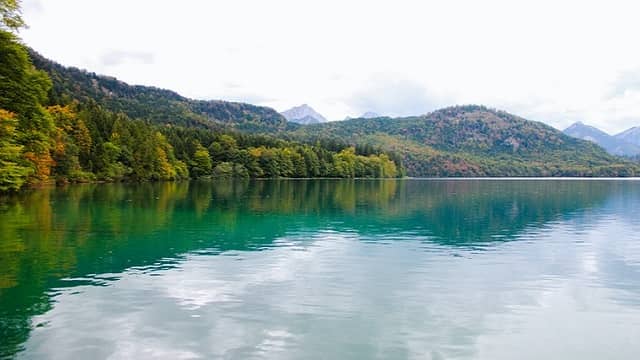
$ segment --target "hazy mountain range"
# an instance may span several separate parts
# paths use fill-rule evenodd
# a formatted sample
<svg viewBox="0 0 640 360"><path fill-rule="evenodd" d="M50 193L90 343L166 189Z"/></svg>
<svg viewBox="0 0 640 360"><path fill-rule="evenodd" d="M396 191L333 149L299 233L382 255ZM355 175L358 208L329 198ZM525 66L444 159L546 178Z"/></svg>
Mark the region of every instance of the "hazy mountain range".
<svg viewBox="0 0 640 360"><path fill-rule="evenodd" d="M616 135L611 135L595 127L587 125L581 122L577 122L564 130L564 133L573 137L594 142L611 154L619 156L635 156L640 155L640 127L634 127Z"/></svg>

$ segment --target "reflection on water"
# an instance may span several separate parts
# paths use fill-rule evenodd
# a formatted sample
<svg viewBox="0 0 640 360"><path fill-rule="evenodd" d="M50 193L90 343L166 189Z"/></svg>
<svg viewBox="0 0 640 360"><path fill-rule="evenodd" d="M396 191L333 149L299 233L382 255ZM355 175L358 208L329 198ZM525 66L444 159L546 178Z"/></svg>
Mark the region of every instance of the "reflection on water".
<svg viewBox="0 0 640 360"><path fill-rule="evenodd" d="M134 185L86 185L36 191L0 200L0 357L47 358L360 358L495 359L532 358L627 359L640 352L640 237L640 181L554 180L532 181L482 180L307 180L169 183Z"/></svg>

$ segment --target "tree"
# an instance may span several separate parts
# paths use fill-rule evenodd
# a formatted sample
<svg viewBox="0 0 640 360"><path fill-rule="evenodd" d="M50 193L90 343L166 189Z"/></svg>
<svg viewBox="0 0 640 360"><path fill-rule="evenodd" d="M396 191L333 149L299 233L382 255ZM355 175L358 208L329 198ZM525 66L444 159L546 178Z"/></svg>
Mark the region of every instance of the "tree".
<svg viewBox="0 0 640 360"><path fill-rule="evenodd" d="M48 97L48 92L52 85L47 73L34 68L28 56L26 49L21 45L13 34L0 30L0 107L16 114L23 127L41 127L48 124L42 123L44 112L42 104L46 102Z"/></svg>
<svg viewBox="0 0 640 360"><path fill-rule="evenodd" d="M13 34L0 30L0 108L13 112L18 120L17 132L20 144L23 145L24 158L30 162L35 180L44 181L48 179L54 162L51 156L51 136L54 129L53 121L42 105L46 101L51 82L46 73L36 70L31 63L25 49L17 40ZM3 2L3 6L10 8L11 4Z"/></svg>
<svg viewBox="0 0 640 360"><path fill-rule="evenodd" d="M399 173L395 162L389 158L386 154L381 154L379 157L382 163L382 177L398 177Z"/></svg>
<svg viewBox="0 0 640 360"><path fill-rule="evenodd" d="M121 156L122 150L118 145L110 141L108 141L101 144L100 149L101 158L98 177L104 180L113 181L117 181L123 179L129 172L125 165L116 160Z"/></svg>
<svg viewBox="0 0 640 360"><path fill-rule="evenodd" d="M240 164L234 164L233 167L233 176L237 178L248 178L250 177L249 173L247 169L244 165Z"/></svg>
<svg viewBox="0 0 640 360"><path fill-rule="evenodd" d="M310 146L305 146L302 151L307 171L307 176L312 177L317 177L321 175L320 166L320 161L317 155Z"/></svg>
<svg viewBox="0 0 640 360"><path fill-rule="evenodd" d="M64 182L71 181L75 182L91 180L95 177L80 166L80 153L85 154L89 152L91 145L91 139L87 129L82 120L78 119L77 115L71 107L67 106L52 106L47 108L47 112L52 116L55 124L55 129L53 137L53 158L55 162L53 173L58 181Z"/></svg>
<svg viewBox="0 0 640 360"><path fill-rule="evenodd" d="M193 155L193 159L191 167L191 171L192 176L197 177L205 176L211 174L212 170L212 162L208 150L197 141L195 151Z"/></svg>
<svg viewBox="0 0 640 360"><path fill-rule="evenodd" d="M27 180L27 177L32 173L32 169L25 162L21 156L22 146L18 144L16 131L17 121L13 113L0 109L0 191L19 190Z"/></svg>
<svg viewBox="0 0 640 360"><path fill-rule="evenodd" d="M21 28L25 27L26 25L21 15L20 0L0 0L0 29L12 31L16 31Z"/></svg>
<svg viewBox="0 0 640 360"><path fill-rule="evenodd" d="M156 152L154 157L155 161L155 166L159 175L159 180L173 180L177 178L177 174L173 164L175 161L172 154L173 150L170 145L167 141L165 137L159 132L155 132L155 150Z"/></svg>
<svg viewBox="0 0 640 360"><path fill-rule="evenodd" d="M335 176L342 177L351 178L355 176L355 170L356 160L355 149L352 147L350 147L345 149L334 155L334 162Z"/></svg>
<svg viewBox="0 0 640 360"><path fill-rule="evenodd" d="M229 178L234 176L234 169L232 163L228 162L222 162L215 167L213 171L213 176L217 178Z"/></svg>
<svg viewBox="0 0 640 360"><path fill-rule="evenodd" d="M214 163L225 162L232 162L237 160L238 152L238 148L236 140L232 136L224 134L219 137L218 141L212 142L208 149L212 159Z"/></svg>

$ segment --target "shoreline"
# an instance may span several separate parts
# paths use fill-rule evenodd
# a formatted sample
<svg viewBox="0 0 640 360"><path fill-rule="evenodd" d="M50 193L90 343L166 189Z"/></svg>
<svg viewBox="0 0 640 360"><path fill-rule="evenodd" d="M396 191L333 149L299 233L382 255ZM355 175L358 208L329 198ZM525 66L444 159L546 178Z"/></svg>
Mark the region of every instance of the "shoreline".
<svg viewBox="0 0 640 360"><path fill-rule="evenodd" d="M23 188L14 192L0 192L0 195L16 194L28 190L35 190L45 188L51 188L71 186L75 185L118 184L125 184L129 185L138 184L163 183L203 181L215 182L216 181L272 181L277 180L298 181L321 180L357 180L361 181L404 180L429 181L466 181L471 180L475 181L492 180L515 181L535 181L552 180L575 181L579 180L596 181L600 180L613 181L640 181L640 177L570 177L564 176L552 177L525 177L521 176L507 177L492 176L480 177L416 177L406 176L395 178L380 178L358 177L349 178L331 177L305 177L301 178L291 177L265 178L223 178L207 177L192 179L166 180L132 181L110 181L102 180L59 183L55 181L49 181L41 183L27 185Z"/></svg>

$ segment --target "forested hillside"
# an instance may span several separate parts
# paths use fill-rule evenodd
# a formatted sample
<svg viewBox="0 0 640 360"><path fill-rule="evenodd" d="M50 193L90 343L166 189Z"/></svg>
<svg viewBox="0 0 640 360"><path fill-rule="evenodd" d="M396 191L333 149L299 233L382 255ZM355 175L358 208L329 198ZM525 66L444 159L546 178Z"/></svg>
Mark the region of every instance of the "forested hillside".
<svg viewBox="0 0 640 360"><path fill-rule="evenodd" d="M129 85L112 77L104 76L76 68L63 66L43 57L35 51L30 49L29 54L36 69L45 71L52 80L52 86L49 92L49 102L53 104L69 104L74 101L85 102L93 99L107 110L114 112L122 112L132 118L148 120L155 123L218 129L224 128L255 132L273 132L287 128L287 120L274 110L270 108L241 103L222 101L205 101L188 99L172 91L153 87Z"/></svg>
<svg viewBox="0 0 640 360"><path fill-rule="evenodd" d="M608 154L603 149L592 143L570 137L551 127L539 122L529 121L513 115L479 106L472 105L445 108L423 116L393 119L387 118L359 119L306 126L290 132L289 138L311 142L323 139L337 139L362 146L374 145L401 154L409 176L632 176L640 173L640 168L635 164Z"/></svg>
<svg viewBox="0 0 640 360"><path fill-rule="evenodd" d="M282 124L282 117L270 109L244 104L187 100L169 91L143 87L134 87L77 70L61 71L78 76L52 82L47 72L34 68L25 48L11 31L0 30L0 191L18 190L26 185L56 182L173 180L208 176L225 177L394 177L402 175L402 166L385 153L359 153L347 144L333 141L327 147L320 143L312 145L278 139L268 135L249 135L236 132L236 128L253 129ZM53 77L60 76L61 72L52 71ZM65 69L50 62L55 69Z"/></svg>

